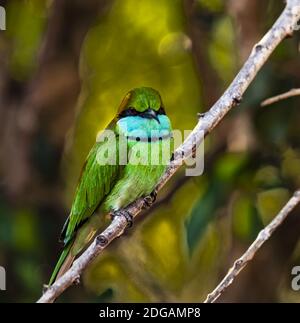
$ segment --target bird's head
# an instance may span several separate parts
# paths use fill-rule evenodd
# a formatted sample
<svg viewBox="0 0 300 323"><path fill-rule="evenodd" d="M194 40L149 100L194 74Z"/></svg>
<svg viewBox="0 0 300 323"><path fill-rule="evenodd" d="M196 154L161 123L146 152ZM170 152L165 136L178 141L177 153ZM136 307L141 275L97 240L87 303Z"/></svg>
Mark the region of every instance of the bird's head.
<svg viewBox="0 0 300 323"><path fill-rule="evenodd" d="M118 119L131 116L136 116L148 119L153 119L160 123L159 116L166 114L164 108L161 98L160 94L155 90L149 87L139 87L141 88L136 88L127 93L120 105L118 113Z"/></svg>

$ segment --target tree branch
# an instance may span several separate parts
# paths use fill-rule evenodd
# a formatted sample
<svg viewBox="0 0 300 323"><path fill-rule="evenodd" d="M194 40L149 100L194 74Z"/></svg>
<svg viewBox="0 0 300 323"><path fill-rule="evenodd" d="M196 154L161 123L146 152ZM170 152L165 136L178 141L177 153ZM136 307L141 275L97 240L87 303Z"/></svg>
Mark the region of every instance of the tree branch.
<svg viewBox="0 0 300 323"><path fill-rule="evenodd" d="M250 261L252 260L256 253L266 241L270 238L273 233L283 222L289 214L300 202L300 190L297 190L287 203L281 210L275 218L260 232L255 240L241 257L234 262L234 264L220 283L207 297L204 303L212 303L216 301L226 289L232 284L234 280Z"/></svg>
<svg viewBox="0 0 300 323"><path fill-rule="evenodd" d="M267 99L262 102L261 105L262 107L273 104L279 101L295 96L299 96L300 94L300 88L294 88L296 89L292 89L287 92L283 93L273 97Z"/></svg>
<svg viewBox="0 0 300 323"><path fill-rule="evenodd" d="M171 177L179 168L184 160L190 155L191 147L196 148L202 141L204 136L211 132L231 109L241 101L242 96L266 61L280 42L288 36L292 35L298 20L300 19L300 0L287 0L287 4L283 12L273 26L261 40L254 47L249 57L242 68L226 91L221 97L205 115L200 118L196 126L192 132L180 147L175 151L173 160L160 180L157 186L157 190L161 189ZM92 260L100 254L115 238L121 236L126 228L127 222L124 216L120 215L115 217L107 229L100 234L80 257L75 261L70 269L51 286L47 290L38 301L41 303L52 302L79 278L84 269L90 264ZM138 215L145 206L143 199L139 199L124 210L131 213L134 217Z"/></svg>

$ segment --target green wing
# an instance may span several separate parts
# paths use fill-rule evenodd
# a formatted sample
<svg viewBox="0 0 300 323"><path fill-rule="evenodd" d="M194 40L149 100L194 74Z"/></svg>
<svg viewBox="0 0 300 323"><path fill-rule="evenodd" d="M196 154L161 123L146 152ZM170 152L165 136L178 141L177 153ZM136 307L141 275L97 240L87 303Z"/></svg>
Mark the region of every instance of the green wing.
<svg viewBox="0 0 300 323"><path fill-rule="evenodd" d="M103 152L102 149L107 150L107 144L106 146L102 143L95 143L88 156L81 175L71 210L70 215L65 224L61 234L61 240L66 244L71 241L79 227L93 214L104 198L111 190L120 173L121 167L116 162L116 165L100 165L97 161L97 154Z"/></svg>

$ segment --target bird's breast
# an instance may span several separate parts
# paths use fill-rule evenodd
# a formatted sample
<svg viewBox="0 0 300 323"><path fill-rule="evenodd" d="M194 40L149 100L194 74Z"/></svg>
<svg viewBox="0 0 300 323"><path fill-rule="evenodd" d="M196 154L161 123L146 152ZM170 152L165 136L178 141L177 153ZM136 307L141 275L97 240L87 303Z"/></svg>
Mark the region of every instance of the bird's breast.
<svg viewBox="0 0 300 323"><path fill-rule="evenodd" d="M158 118L159 122L154 119L143 118L139 116L131 116L120 119L117 123L117 133L124 136L134 138L139 138L142 142L149 139L163 137L170 135L171 131L171 126L169 118L165 115L159 115Z"/></svg>

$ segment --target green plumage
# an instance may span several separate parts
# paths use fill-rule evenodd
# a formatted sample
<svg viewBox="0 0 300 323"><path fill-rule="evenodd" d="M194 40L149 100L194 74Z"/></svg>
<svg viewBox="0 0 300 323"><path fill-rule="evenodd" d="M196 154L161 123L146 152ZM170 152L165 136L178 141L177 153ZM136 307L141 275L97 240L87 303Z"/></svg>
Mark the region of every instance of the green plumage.
<svg viewBox="0 0 300 323"><path fill-rule="evenodd" d="M61 238L65 245L64 249L54 270L49 283L50 286L57 277L61 276L69 267L76 256L90 241L101 225L102 217L95 214L103 215L125 207L140 197L149 195L154 189L156 184L166 168L166 161L170 159L171 125L169 120L165 113L159 93L151 88L139 88L133 90L126 95L121 104L116 118L111 122L107 129L113 132L116 136L116 140L111 143L103 142L96 142L90 152L84 165L70 213L62 231ZM119 142L122 138L126 138L127 153L128 163L124 165L119 162ZM99 162L99 156L105 156L106 151L116 153L116 164L103 164ZM139 157L138 153L147 157L146 163L132 163L133 158ZM158 158L159 162L154 164L150 162L153 155ZM163 154L164 150L168 153Z"/></svg>

